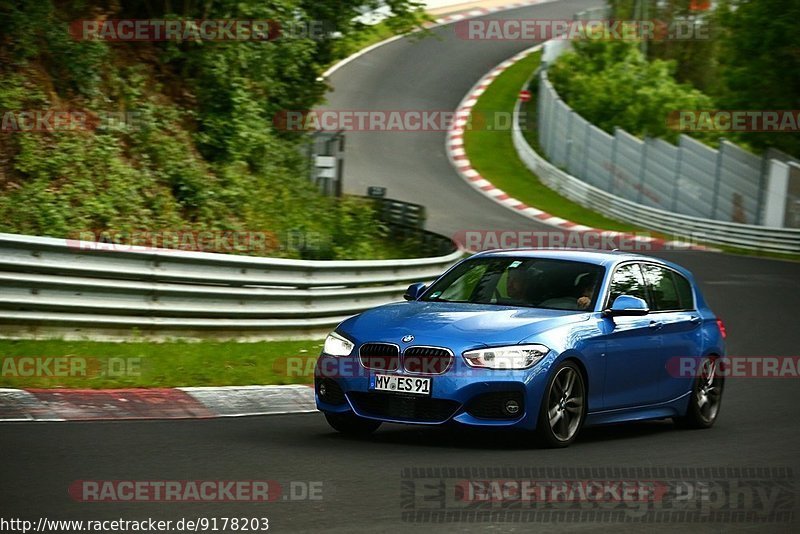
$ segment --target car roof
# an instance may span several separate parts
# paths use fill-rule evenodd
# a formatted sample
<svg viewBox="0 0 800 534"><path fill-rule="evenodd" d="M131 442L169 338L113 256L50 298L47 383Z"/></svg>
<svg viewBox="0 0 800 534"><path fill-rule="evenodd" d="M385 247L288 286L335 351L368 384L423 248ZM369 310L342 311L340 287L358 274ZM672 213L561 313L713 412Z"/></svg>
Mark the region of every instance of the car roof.
<svg viewBox="0 0 800 534"><path fill-rule="evenodd" d="M473 258L482 257L504 257L527 258L557 259L583 262L605 266L610 266L627 261L645 261L662 264L684 273L689 274L684 268L671 262L642 254L623 251L612 251L592 249L563 249L520 248L516 249L502 249L480 252L472 256Z"/></svg>

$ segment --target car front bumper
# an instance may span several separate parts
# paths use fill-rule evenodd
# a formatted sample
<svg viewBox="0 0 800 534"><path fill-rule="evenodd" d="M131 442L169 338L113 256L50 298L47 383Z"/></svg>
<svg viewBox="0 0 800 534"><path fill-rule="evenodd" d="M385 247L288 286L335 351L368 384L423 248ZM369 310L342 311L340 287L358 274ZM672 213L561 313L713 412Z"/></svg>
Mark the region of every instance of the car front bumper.
<svg viewBox="0 0 800 534"><path fill-rule="evenodd" d="M323 412L336 413L353 413L360 417L395 423L430 425L440 425L453 422L474 427L497 427L535 429L542 397L546 386L548 361L541 362L532 368L524 370L496 370L471 368L459 360L445 373L438 375L411 374L403 371L377 371L363 368L354 357L338 358L322 354L315 367L315 392L317 408ZM370 379L375 373L432 378L431 395L424 396L390 392L379 392L370 388ZM513 401L518 407L517 412L508 404Z"/></svg>

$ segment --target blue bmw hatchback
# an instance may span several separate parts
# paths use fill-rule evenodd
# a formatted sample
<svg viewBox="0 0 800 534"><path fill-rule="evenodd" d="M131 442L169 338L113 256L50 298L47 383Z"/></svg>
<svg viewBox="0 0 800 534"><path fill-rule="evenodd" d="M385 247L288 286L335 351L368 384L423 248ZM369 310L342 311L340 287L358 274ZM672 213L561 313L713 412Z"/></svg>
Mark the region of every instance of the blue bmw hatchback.
<svg viewBox="0 0 800 534"><path fill-rule="evenodd" d="M535 431L546 446L563 447L573 442L583 426L638 420L671 418L686 427L709 428L719 414L724 382L717 363L725 354L723 325L708 307L690 273L677 265L645 256L613 252L554 250L506 250L480 253L458 263L429 286L412 284L401 302L384 305L345 320L327 338L315 369L316 403L334 430L363 435L377 429L382 422L434 425L454 423L476 427L511 427Z"/></svg>

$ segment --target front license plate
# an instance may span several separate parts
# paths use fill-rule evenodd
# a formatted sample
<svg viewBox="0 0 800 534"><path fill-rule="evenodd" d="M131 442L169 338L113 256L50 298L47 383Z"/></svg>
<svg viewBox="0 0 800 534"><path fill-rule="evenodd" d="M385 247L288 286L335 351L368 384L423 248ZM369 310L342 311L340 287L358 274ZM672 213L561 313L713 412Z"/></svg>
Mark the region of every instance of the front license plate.
<svg viewBox="0 0 800 534"><path fill-rule="evenodd" d="M382 391L404 393L419 395L430 395L432 379L428 378L406 377L402 376L377 374L373 376L371 385L375 391Z"/></svg>

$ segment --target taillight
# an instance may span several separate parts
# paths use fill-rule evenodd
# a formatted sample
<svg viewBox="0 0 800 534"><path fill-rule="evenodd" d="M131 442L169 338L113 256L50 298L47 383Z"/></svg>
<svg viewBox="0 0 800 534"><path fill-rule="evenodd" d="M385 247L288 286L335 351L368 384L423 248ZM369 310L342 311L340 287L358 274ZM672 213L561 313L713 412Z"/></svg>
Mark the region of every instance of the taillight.
<svg viewBox="0 0 800 534"><path fill-rule="evenodd" d="M726 328L722 320L721 319L717 319L716 323L717 323L718 328L722 338L725 339L727 336Z"/></svg>

